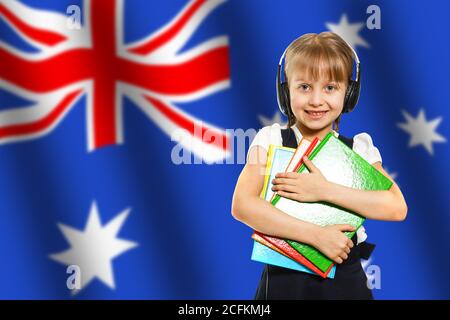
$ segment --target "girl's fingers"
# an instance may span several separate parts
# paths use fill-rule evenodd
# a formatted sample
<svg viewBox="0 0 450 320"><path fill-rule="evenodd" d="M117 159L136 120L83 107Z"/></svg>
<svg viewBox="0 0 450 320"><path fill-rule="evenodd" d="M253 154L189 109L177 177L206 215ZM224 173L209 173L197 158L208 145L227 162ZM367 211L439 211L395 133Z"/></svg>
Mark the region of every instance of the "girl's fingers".
<svg viewBox="0 0 450 320"><path fill-rule="evenodd" d="M288 198L293 200L297 200L296 198L296 194L294 193L282 191L277 191L277 194L281 196L281 197Z"/></svg>
<svg viewBox="0 0 450 320"><path fill-rule="evenodd" d="M295 195L292 192L288 192L280 190L281 191L277 191L277 195L278 194L281 196L291 198Z"/></svg>
<svg viewBox="0 0 450 320"><path fill-rule="evenodd" d="M299 173L295 172L280 172L282 173L277 173L275 177L276 178L283 178L294 179L298 177Z"/></svg>
<svg viewBox="0 0 450 320"><path fill-rule="evenodd" d="M292 193L296 191L296 187L292 185L288 185L282 184L284 185L279 185L272 187L272 190L275 191L285 191L290 192Z"/></svg>
<svg viewBox="0 0 450 320"><path fill-rule="evenodd" d="M296 182L292 179L286 178L276 178L272 180L272 182L274 185L279 184L285 184L294 185L295 183Z"/></svg>
<svg viewBox="0 0 450 320"><path fill-rule="evenodd" d="M347 244L347 245L349 248L353 248L354 246L354 244L352 240L350 239L348 239Z"/></svg>
<svg viewBox="0 0 450 320"><path fill-rule="evenodd" d="M337 224L336 226L338 229L339 230L343 232L348 231L350 231L351 232L356 230L354 226L347 224Z"/></svg>
<svg viewBox="0 0 450 320"><path fill-rule="evenodd" d="M347 247L344 249L347 254L351 253L350 252L350 249L351 248Z"/></svg>
<svg viewBox="0 0 450 320"><path fill-rule="evenodd" d="M336 263L341 264L343 262L342 258L338 257L337 256L334 260Z"/></svg>
<svg viewBox="0 0 450 320"><path fill-rule="evenodd" d="M343 252L340 254L340 257L344 260L346 260L348 257L347 253Z"/></svg>
<svg viewBox="0 0 450 320"><path fill-rule="evenodd" d="M303 161L304 163L307 167L311 173L313 173L320 172L318 168L311 162L311 160L305 156L304 158L303 156Z"/></svg>

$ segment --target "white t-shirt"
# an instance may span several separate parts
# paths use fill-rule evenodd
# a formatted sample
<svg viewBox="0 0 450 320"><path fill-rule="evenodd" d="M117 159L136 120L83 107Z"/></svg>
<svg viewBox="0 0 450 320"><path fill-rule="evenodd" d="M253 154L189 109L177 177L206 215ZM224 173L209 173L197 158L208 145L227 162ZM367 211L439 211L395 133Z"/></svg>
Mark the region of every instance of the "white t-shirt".
<svg viewBox="0 0 450 320"><path fill-rule="evenodd" d="M371 136L368 133L364 132L353 136L353 150L371 164L382 161L381 155L377 147L374 146ZM253 146L259 146L263 148L267 151L270 144L280 146L282 145L281 126L276 123L272 125L261 128L250 145L247 155L247 162L250 151ZM365 241L367 239L367 235L363 226L361 226L357 232L358 243ZM290 128L292 128L296 137L297 143L299 143L303 135L295 125Z"/></svg>
<svg viewBox="0 0 450 320"><path fill-rule="evenodd" d="M371 164L378 162L383 162L378 148L374 146L371 136L368 133L364 132L354 136L353 149L357 153L367 161ZM281 127L278 123L272 125L261 128L250 145L249 150L254 146L259 146L263 148L267 151L269 149L269 145L272 144L279 146L283 145L282 144ZM295 125L291 127L295 134L298 144L303 136L302 135L298 128ZM247 152L247 159L248 161L248 156L250 152ZM337 136L339 134L336 132Z"/></svg>

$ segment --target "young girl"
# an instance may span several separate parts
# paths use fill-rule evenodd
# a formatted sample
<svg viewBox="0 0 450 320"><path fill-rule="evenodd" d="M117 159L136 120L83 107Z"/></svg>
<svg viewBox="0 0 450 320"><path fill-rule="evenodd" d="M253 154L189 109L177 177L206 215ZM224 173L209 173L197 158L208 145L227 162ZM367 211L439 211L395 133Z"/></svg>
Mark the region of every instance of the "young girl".
<svg viewBox="0 0 450 320"><path fill-rule="evenodd" d="M287 129L282 130L279 123L262 128L255 137L248 151L247 162L241 173L236 185L232 205L232 213L235 218L260 232L277 237L295 240L313 246L334 261L337 265L335 279L324 279L318 276L270 265L265 266L256 294L256 299L372 299L372 293L366 283L367 279L359 260L361 256L359 243L365 240L366 235L362 226L351 240L342 232L355 230L351 225L331 225L323 227L302 221L286 214L259 197L263 184L268 148L270 144L296 147L302 138L312 141L317 136L321 141L329 131L333 130L338 137L394 183L388 191L369 191L350 188L327 181L318 168L307 158L303 159L310 172L306 174L292 173L279 173L273 181L273 190L283 197L305 202L325 201L351 210L369 219L392 221L403 221L407 213L407 206L401 191L397 185L382 167L382 160L379 151L373 144L369 134L361 133L349 139L339 135L339 121L343 112L351 111L354 105L349 107L348 95L349 86L352 82L352 67L356 54L342 38L332 32L325 32L318 34L305 34L291 43L286 50L284 71L288 94L286 94L288 123Z"/></svg>

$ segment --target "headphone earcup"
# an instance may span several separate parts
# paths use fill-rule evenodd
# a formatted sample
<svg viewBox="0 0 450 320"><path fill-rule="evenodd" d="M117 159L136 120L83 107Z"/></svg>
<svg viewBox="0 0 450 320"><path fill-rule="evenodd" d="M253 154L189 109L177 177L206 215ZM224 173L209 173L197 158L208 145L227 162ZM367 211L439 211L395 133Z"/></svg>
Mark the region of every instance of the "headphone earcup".
<svg viewBox="0 0 450 320"><path fill-rule="evenodd" d="M360 86L359 82L352 80L350 80L350 82L348 86L344 100L344 102L343 113L347 113L352 111L355 107L358 101L360 93Z"/></svg>

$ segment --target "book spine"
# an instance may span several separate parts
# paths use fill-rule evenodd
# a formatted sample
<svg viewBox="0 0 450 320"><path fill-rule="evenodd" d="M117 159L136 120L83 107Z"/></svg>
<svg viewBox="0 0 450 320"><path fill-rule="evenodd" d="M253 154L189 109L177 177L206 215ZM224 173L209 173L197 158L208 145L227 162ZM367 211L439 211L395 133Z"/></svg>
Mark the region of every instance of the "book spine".
<svg viewBox="0 0 450 320"><path fill-rule="evenodd" d="M311 160L313 160L315 156L319 153L322 148L332 136L332 132L328 133L318 146L314 149L308 157ZM302 161L301 167L300 165L296 172L298 172L300 173L304 171L306 167Z"/></svg>

